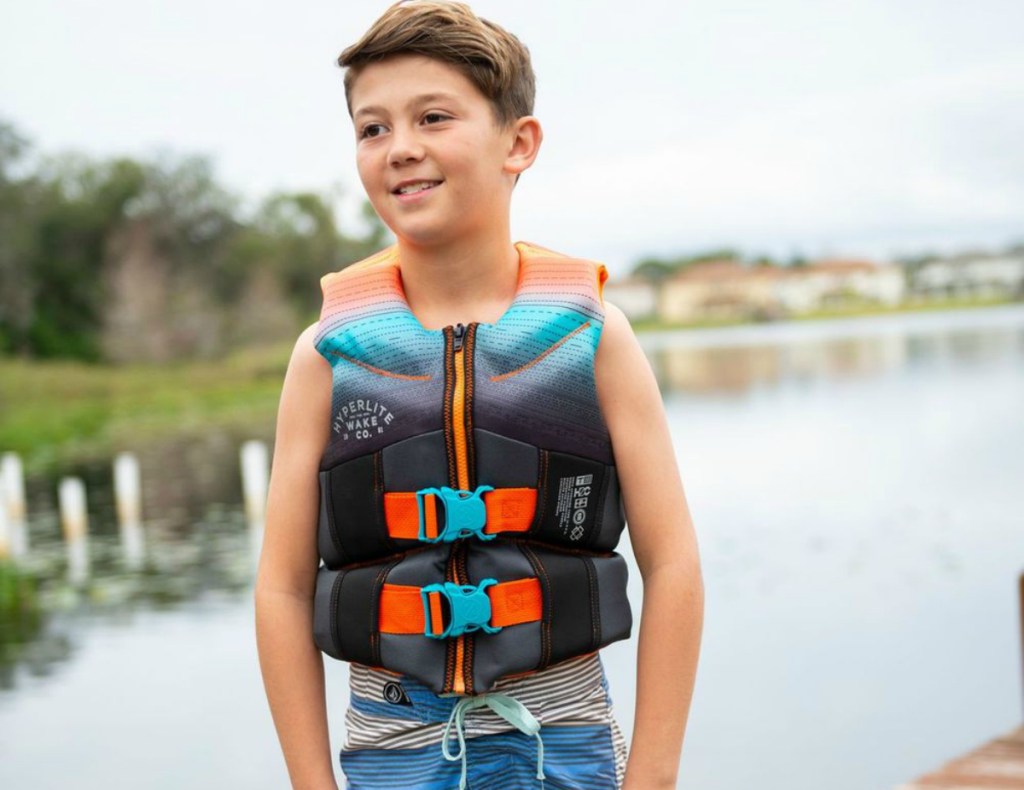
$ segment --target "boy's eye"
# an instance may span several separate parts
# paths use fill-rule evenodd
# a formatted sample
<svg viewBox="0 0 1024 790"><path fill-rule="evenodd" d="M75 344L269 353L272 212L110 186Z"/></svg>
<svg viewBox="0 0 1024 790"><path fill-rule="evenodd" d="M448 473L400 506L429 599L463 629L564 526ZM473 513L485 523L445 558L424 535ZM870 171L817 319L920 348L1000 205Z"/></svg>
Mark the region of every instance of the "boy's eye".
<svg viewBox="0 0 1024 790"><path fill-rule="evenodd" d="M432 118L437 119L440 121L447 120L449 117L441 113L435 112L429 112L424 117L424 121Z"/></svg>
<svg viewBox="0 0 1024 790"><path fill-rule="evenodd" d="M378 134L373 131L381 127L381 124L372 123L364 126L360 133L360 139L370 137L374 137Z"/></svg>

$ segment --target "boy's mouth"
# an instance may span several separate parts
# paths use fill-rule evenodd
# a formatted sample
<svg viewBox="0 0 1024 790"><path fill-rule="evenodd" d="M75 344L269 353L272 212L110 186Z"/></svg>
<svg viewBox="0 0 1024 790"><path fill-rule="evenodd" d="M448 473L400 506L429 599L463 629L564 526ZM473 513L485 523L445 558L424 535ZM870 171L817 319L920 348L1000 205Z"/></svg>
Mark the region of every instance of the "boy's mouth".
<svg viewBox="0 0 1024 790"><path fill-rule="evenodd" d="M392 194L399 195L408 195L434 188L444 182L433 180L422 180L418 181L412 181L404 183L392 190Z"/></svg>

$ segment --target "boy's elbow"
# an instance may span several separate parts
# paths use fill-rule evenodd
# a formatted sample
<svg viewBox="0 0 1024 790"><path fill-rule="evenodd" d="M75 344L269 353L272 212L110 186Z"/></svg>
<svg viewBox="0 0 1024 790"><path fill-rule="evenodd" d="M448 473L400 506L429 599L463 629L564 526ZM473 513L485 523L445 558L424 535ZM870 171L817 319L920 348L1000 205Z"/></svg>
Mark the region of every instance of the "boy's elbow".
<svg viewBox="0 0 1024 790"><path fill-rule="evenodd" d="M704 589L703 573L699 561L693 558L685 557L669 558L658 562L641 574L645 583L650 583L655 581L669 583L675 586L685 588L703 597Z"/></svg>

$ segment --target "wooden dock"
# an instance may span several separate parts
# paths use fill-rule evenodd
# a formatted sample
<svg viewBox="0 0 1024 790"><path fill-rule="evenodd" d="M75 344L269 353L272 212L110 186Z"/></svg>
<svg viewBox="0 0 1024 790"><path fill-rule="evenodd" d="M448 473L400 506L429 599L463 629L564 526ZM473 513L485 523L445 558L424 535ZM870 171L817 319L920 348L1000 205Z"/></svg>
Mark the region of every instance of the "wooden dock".
<svg viewBox="0 0 1024 790"><path fill-rule="evenodd" d="M1024 725L981 746L972 752L948 762L936 771L926 774L907 784L899 786L894 790L1024 790Z"/></svg>
<svg viewBox="0 0 1024 790"><path fill-rule="evenodd" d="M893 790L1024 790L1024 726L1020 726L1002 736L998 737L963 756L950 761L934 772L928 773L909 783L899 786ZM1024 658L1024 572L1018 576L1018 592L1022 658Z"/></svg>

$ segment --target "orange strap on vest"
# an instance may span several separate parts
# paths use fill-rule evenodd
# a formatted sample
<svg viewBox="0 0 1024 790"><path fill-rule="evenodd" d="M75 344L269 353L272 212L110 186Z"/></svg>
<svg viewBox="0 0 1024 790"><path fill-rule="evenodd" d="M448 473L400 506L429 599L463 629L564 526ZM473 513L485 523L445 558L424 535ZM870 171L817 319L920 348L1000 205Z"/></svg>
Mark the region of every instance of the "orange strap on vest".
<svg viewBox="0 0 1024 790"><path fill-rule="evenodd" d="M543 608L540 581L534 577L499 583L485 589L490 599L492 614L489 624L496 628L541 620ZM384 583L380 597L379 618L379 633L402 634L424 634L426 623L421 587ZM433 623L435 628L442 622L442 612L440 596L432 592L429 596Z"/></svg>
<svg viewBox="0 0 1024 790"><path fill-rule="evenodd" d="M503 532L527 532L532 524L536 507L537 492L536 488L499 488L483 493L483 499L486 510L485 534L495 534ZM384 496L385 519L389 537L417 540L419 536L419 512L416 492L386 492ZM437 522L435 508L431 506L424 509L426 535L431 538L438 537L440 526ZM435 496L429 495L428 502Z"/></svg>

